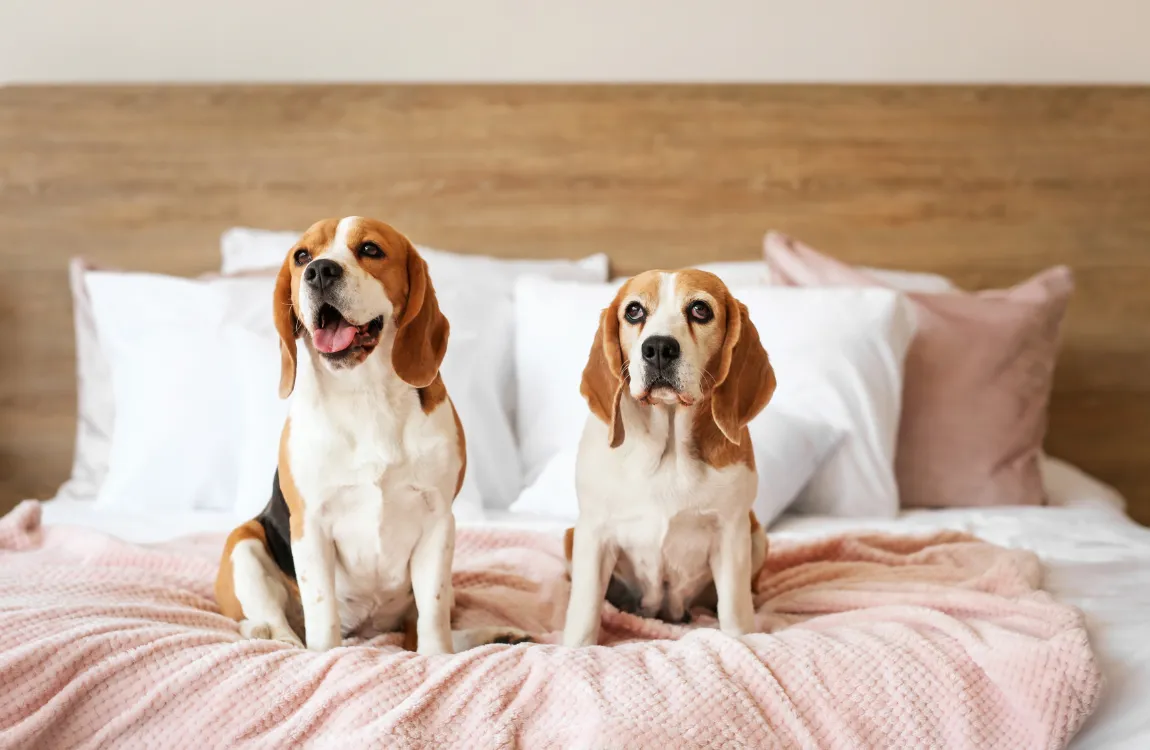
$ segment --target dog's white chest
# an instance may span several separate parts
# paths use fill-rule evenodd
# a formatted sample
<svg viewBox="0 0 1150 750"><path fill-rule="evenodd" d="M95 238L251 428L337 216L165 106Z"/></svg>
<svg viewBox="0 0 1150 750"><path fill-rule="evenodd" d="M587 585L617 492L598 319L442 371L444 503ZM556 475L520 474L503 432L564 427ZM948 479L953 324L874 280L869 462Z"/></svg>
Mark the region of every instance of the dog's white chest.
<svg viewBox="0 0 1150 750"><path fill-rule="evenodd" d="M639 610L649 616L661 613L670 619L679 619L712 581L711 555L718 542L720 516L729 513L730 506L743 506L746 513L753 498L746 488L753 488L753 475L744 465L716 471L708 467L701 471L696 467L666 466L645 479L631 476L622 481L608 527L618 552L616 574L640 598Z"/></svg>
<svg viewBox="0 0 1150 750"><path fill-rule="evenodd" d="M335 544L335 586L343 632L368 629L381 632L397 629L413 602L410 563L413 551L432 516L449 513L460 466L457 445L442 420L452 420L450 404L444 404L430 414L423 414L416 394L410 390L391 399L386 391L325 399L323 410L309 409L306 401L293 406L289 446L293 478L302 497L307 498L304 516L304 535L313 523Z"/></svg>
<svg viewBox="0 0 1150 750"><path fill-rule="evenodd" d="M428 515L429 498L426 492L415 486L392 486L385 497L368 486L352 488L337 494L320 511L322 522L327 524L335 547L336 594L339 601L341 626L346 633L367 626L378 632L395 631L410 607L413 598L409 562Z"/></svg>
<svg viewBox="0 0 1150 750"><path fill-rule="evenodd" d="M676 440L673 431L655 429L652 434L630 435L621 447L611 449L605 437L605 426L592 416L588 422L580 448L577 477L581 521L593 524L617 553L616 576L630 591L636 610L648 616L658 615L677 620L712 581L711 555L717 543L721 520L748 513L753 502L756 480L754 471L742 463L716 469L698 460Z"/></svg>

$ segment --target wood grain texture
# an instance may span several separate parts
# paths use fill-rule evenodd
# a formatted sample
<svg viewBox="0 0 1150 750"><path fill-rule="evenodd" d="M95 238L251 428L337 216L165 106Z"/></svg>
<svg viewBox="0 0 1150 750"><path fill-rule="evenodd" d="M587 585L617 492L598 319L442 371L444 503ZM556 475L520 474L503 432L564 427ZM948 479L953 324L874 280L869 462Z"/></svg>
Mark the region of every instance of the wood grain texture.
<svg viewBox="0 0 1150 750"><path fill-rule="evenodd" d="M1048 449L1120 487L1140 520L1150 518L1150 88L853 87L805 86L476 86L9 88L0 90L0 322L9 339L0 361L0 503L52 494L69 470L74 432L74 351L65 262L74 254L108 266L190 275L218 267L218 233L233 225L298 229L321 217L356 213L384 217L422 244L501 256L561 257L606 251L619 272L758 256L763 231L779 228L855 263L942 272L970 289L1011 284L1050 264L1067 263L1077 274L1078 290L1068 318L1051 411Z"/></svg>

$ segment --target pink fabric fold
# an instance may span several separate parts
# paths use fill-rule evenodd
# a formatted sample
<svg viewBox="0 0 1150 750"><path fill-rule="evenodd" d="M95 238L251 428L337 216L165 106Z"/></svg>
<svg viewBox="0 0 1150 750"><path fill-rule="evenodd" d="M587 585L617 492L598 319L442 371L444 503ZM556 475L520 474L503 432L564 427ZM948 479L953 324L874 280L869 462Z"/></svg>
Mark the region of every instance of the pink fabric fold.
<svg viewBox="0 0 1150 750"><path fill-rule="evenodd" d="M528 532L465 530L459 534L455 573L460 625L511 623L535 633L545 644L483 647L451 657L423 657L400 650L397 635L319 653L239 637L235 623L219 615L211 594L220 537L198 537L158 547L134 546L94 532L61 527L39 528L39 505L27 502L0 522L0 742L4 748L277 748L301 746L343 748L665 748L1063 747L1095 707L1101 682L1080 613L1038 590L1041 567L1032 553L1002 549L956 532L909 539L875 534L773 544L757 602L759 634L737 639L722 635L709 617L692 626L673 626L604 609L605 647L575 650L557 646L568 591L559 538Z"/></svg>

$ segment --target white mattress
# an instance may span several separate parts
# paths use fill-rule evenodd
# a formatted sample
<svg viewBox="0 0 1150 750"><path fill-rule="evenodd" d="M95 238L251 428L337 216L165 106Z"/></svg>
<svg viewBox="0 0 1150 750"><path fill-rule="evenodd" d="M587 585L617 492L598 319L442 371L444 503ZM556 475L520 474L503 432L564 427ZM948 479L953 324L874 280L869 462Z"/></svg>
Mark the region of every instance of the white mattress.
<svg viewBox="0 0 1150 750"><path fill-rule="evenodd" d="M1134 524L1122 513L1122 499L1113 490L1063 462L1049 460L1043 468L1052 507L972 509L904 512L899 518L869 520L813 517L785 517L770 530L773 537L806 537L863 529L909 532L940 528L962 529L1001 546L1032 549L1043 559L1046 572L1045 588L1060 599L1085 611L1092 642L1107 681L1102 705L1070 746L1082 750L1150 749L1150 530ZM242 520L229 513L214 512L156 515L117 513L97 509L92 501L60 499L44 504L45 524L74 524L98 529L135 542L156 542L192 533L228 530ZM476 525L519 528L559 534L569 523L561 519L530 517L504 512L489 515L484 521L459 524L463 527Z"/></svg>

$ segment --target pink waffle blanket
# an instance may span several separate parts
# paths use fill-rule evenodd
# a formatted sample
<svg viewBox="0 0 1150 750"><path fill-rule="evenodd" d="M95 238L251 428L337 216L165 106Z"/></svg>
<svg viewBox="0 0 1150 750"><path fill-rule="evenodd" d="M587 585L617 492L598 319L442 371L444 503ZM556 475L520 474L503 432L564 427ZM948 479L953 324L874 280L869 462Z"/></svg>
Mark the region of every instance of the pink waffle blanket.
<svg viewBox="0 0 1150 750"><path fill-rule="evenodd" d="M319 653L239 637L235 623L219 615L211 592L221 538L200 537L155 547L135 546L95 532L39 525L39 505L27 502L0 521L0 746L27 748L373 748L926 748L1063 748L1097 703L1101 681L1080 613L1039 590L1040 564L1031 553L1002 549L954 532L914 538L871 535L772 544L757 603L760 634L738 639L721 635L705 617L691 627L666 625L604 609L604 647L574 650L557 646L568 592L559 538L536 533L476 530L459 533L455 577L460 626L510 623L536 633L543 644L483 647L452 657L424 657L402 651L395 635Z"/></svg>

